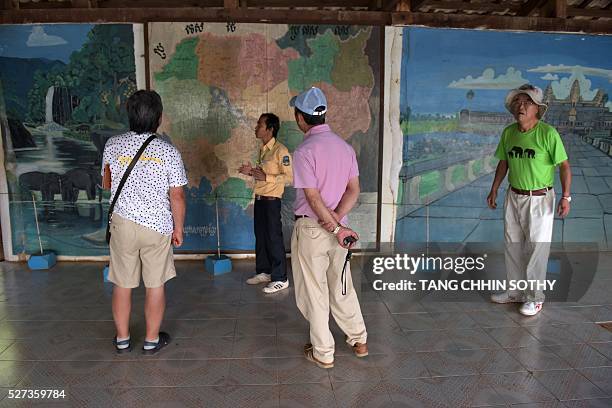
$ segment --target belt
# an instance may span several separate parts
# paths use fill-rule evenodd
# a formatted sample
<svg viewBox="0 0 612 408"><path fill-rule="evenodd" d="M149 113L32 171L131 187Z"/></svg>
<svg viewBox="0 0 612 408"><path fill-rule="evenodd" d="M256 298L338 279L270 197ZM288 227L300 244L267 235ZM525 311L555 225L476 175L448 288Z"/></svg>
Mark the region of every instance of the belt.
<svg viewBox="0 0 612 408"><path fill-rule="evenodd" d="M255 195L255 200L279 200L281 199L277 197L267 196Z"/></svg>
<svg viewBox="0 0 612 408"><path fill-rule="evenodd" d="M542 189L536 190L525 190L517 189L511 186L511 190L516 193L521 195L536 196L542 196L546 195L548 191L552 189L552 187L547 187Z"/></svg>
<svg viewBox="0 0 612 408"><path fill-rule="evenodd" d="M296 221L301 218L309 218L309 216L307 215L295 215L294 218L295 222Z"/></svg>

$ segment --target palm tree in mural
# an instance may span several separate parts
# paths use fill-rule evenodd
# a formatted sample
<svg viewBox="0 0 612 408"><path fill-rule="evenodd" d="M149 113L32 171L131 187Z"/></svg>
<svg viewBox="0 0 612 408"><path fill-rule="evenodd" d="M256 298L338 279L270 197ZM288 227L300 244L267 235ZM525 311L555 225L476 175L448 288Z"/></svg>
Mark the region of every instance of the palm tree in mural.
<svg viewBox="0 0 612 408"><path fill-rule="evenodd" d="M466 94L467 104L466 108L471 111L471 102L475 95L475 93L471 88Z"/></svg>

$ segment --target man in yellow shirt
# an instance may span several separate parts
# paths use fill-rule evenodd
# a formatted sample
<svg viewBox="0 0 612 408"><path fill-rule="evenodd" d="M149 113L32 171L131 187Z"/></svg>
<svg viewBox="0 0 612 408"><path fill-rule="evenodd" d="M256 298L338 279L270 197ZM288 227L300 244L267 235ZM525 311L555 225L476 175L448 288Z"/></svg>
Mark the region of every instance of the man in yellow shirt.
<svg viewBox="0 0 612 408"><path fill-rule="evenodd" d="M256 167L244 163L239 169L240 173L251 176L255 179L255 186L254 227L256 242L256 274L247 280L247 284L269 283L262 289L266 293L274 293L289 287L286 268L285 250L282 231L281 214L281 200L285 186L291 184L293 179L291 159L288 149L276 139L280 126L279 118L271 113L265 113L260 116L255 129L255 135L262 142Z"/></svg>

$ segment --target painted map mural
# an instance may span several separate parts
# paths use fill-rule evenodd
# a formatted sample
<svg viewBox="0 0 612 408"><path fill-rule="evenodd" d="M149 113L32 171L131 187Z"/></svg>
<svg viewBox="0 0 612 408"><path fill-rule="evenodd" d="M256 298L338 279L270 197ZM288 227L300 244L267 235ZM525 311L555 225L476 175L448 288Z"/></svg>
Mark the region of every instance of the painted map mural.
<svg viewBox="0 0 612 408"><path fill-rule="evenodd" d="M403 138L403 165L400 175L400 194L396 230L396 242L480 242L503 241L503 202L507 180L499 190L497 211L490 210L485 203L497 162L493 155L503 128L515 120L503 106L505 96L509 90L529 82L542 88L549 108L543 120L558 129L568 153L573 175L571 213L564 219L555 218L553 240L566 243L594 243L605 246L612 244L612 105L609 99L612 88L612 37L556 34L405 28L403 32L400 103ZM559 196L561 190L557 174L554 188Z"/></svg>
<svg viewBox="0 0 612 408"><path fill-rule="evenodd" d="M362 26L284 25L217 23L151 23L149 31L149 58L151 87L161 94L164 105L163 124L159 132L167 135L181 152L188 174L188 202L184 250L203 251L216 249L216 206L219 214L221 249L226 250L250 250L254 249L252 182L250 178L240 175L237 170L242 163L255 163L259 144L253 132L260 113L269 112L277 114L281 120L279 138L292 152L302 140L302 134L295 124L293 110L287 105L291 97L312 86L318 86L326 93L329 106L327 121L335 132L352 144L358 155L362 190L372 201L368 211L375 226L378 168L380 91L380 28ZM285 240L289 242L293 220L291 207L296 192L288 187L283 199L283 219Z"/></svg>
<svg viewBox="0 0 612 408"><path fill-rule="evenodd" d="M136 90L133 26L129 25L54 24L50 25L0 25L0 122L9 196L0 198L9 200L12 255L40 252L34 207L35 202L43 250L54 250L58 255L99 255L108 253L103 231L108 205L108 194L100 189L100 164L104 143L110 136L127 130L127 116L124 106L128 96Z"/></svg>

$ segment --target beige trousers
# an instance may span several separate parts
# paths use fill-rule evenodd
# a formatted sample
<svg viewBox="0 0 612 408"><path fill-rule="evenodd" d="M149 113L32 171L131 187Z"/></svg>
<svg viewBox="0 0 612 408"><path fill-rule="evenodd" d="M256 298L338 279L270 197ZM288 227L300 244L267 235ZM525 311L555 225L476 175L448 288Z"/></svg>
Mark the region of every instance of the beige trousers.
<svg viewBox="0 0 612 408"><path fill-rule="evenodd" d="M334 340L329 328L329 315L330 311L339 327L347 336L347 344L367 343L367 333L350 272L350 265L347 265L346 276L346 295L342 295L341 274L347 251L338 244L335 236L324 229L314 220L309 218L301 218L296 221L292 235L291 250L291 261L297 306L310 325L310 340L313 346L315 358L325 363L334 362Z"/></svg>
<svg viewBox="0 0 612 408"><path fill-rule="evenodd" d="M545 196L531 196L518 194L508 189L505 200L504 207L505 261L508 280L533 280L544 281L546 277L547 267L554 220L555 196L554 190L549 190ZM528 290L523 293L528 301L534 301L543 302L545 297L542 290ZM520 293L516 291L510 291L511 295L515 296Z"/></svg>
<svg viewBox="0 0 612 408"><path fill-rule="evenodd" d="M167 236L122 217L115 213L112 218L111 229L109 273L109 281L122 288L139 288L141 275L146 288L156 288L164 285L166 281L175 277L176 273L173 258L173 249L171 241L171 236Z"/></svg>

